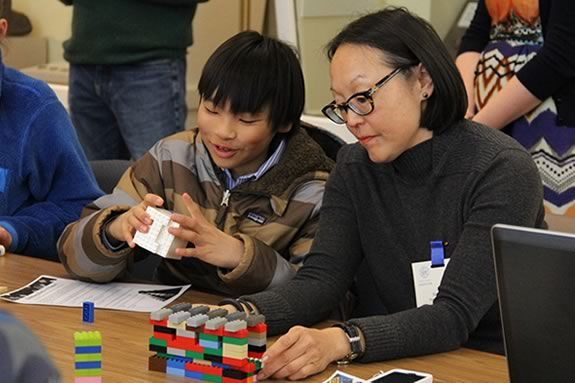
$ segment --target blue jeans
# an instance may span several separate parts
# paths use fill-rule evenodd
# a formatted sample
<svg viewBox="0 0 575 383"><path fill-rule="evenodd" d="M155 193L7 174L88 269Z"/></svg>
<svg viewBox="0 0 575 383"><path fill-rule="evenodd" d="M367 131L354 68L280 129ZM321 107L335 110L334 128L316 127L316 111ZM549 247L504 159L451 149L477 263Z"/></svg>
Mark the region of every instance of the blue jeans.
<svg viewBox="0 0 575 383"><path fill-rule="evenodd" d="M70 65L69 92L69 104L71 117L80 141L89 160L116 159L138 159L150 149L159 139L184 129L187 111L185 99L186 63L183 59L160 59L134 64L110 65Z"/></svg>

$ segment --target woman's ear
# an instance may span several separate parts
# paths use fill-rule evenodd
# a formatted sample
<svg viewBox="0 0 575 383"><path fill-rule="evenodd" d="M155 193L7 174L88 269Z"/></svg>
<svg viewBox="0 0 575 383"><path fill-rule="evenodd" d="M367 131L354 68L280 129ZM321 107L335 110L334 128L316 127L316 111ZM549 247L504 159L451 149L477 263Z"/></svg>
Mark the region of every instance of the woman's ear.
<svg viewBox="0 0 575 383"><path fill-rule="evenodd" d="M422 100L428 99L432 95L434 88L432 79L429 73L425 67L420 63L417 68L417 80L420 88L421 96Z"/></svg>
<svg viewBox="0 0 575 383"><path fill-rule="evenodd" d="M4 39L6 37L7 33L8 25L8 21L4 18L0 18L0 41Z"/></svg>

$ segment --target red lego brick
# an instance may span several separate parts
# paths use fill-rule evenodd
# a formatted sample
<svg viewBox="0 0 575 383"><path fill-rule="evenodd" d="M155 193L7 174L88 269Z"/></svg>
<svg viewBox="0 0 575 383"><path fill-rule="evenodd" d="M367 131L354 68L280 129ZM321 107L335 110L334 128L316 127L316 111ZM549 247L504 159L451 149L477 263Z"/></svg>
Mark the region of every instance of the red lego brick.
<svg viewBox="0 0 575 383"><path fill-rule="evenodd" d="M225 331L223 332L223 336L237 338L247 338L249 334L248 330L247 329L243 329L236 332L231 332Z"/></svg>
<svg viewBox="0 0 575 383"><path fill-rule="evenodd" d="M167 327L168 321L167 319L161 320L154 320L150 319L149 322L151 325L155 325L160 326Z"/></svg>
<svg viewBox="0 0 575 383"><path fill-rule="evenodd" d="M258 323L257 325L250 327L247 328L249 332L251 332L262 333L267 332L267 324L263 323Z"/></svg>
<svg viewBox="0 0 575 383"><path fill-rule="evenodd" d="M154 332L153 335L156 338L165 340L170 341L174 340L176 337L176 335L174 334L170 334L159 332Z"/></svg>

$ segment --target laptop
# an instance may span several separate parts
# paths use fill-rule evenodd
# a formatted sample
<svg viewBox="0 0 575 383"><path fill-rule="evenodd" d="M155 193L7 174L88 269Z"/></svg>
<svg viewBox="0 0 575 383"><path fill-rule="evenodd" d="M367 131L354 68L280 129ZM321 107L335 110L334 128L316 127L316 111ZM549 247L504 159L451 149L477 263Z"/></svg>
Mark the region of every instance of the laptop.
<svg viewBox="0 0 575 383"><path fill-rule="evenodd" d="M575 234L569 234L536 229L497 224L492 229L492 241L497 281L497 285L509 374L511 383L552 382L552 383L575 382Z"/></svg>

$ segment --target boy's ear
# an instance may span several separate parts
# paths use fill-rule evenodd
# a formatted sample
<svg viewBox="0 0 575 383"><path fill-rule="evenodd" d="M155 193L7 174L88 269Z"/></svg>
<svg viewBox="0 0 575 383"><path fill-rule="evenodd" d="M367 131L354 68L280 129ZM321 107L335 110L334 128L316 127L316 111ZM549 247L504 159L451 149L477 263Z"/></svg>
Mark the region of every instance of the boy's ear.
<svg viewBox="0 0 575 383"><path fill-rule="evenodd" d="M285 133L289 132L292 129L293 125L294 124L287 124L289 125L280 126L282 127L278 128L277 133Z"/></svg>
<svg viewBox="0 0 575 383"><path fill-rule="evenodd" d="M7 33L8 25L8 21L4 18L0 18L0 41L4 39L6 37Z"/></svg>

